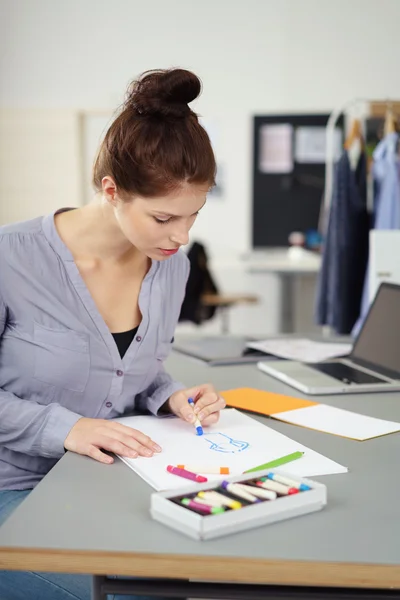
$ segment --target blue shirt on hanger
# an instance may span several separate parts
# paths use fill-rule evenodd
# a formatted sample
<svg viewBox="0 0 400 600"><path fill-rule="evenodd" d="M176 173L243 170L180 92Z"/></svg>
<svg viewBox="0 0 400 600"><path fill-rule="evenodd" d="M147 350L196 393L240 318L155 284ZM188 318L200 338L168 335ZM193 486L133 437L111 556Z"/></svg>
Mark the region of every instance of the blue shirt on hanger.
<svg viewBox="0 0 400 600"><path fill-rule="evenodd" d="M400 229L400 165L397 150L397 146L399 137L397 133L389 133L377 146L373 154L374 163L373 166L373 176L376 183L376 195L374 205L374 229L387 230ZM369 309L369 267L367 267L365 278L360 315L352 331L352 335L356 336L361 328Z"/></svg>

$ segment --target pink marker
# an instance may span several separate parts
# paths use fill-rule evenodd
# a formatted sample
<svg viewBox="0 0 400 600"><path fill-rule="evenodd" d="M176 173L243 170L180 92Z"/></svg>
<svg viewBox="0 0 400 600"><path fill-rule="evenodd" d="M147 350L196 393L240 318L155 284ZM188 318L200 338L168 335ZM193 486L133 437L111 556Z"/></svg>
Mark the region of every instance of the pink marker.
<svg viewBox="0 0 400 600"><path fill-rule="evenodd" d="M201 475L199 475L190 471L170 465L167 466L167 471L173 474L177 475L181 477L195 481L199 483L207 482L208 480L207 478Z"/></svg>
<svg viewBox="0 0 400 600"><path fill-rule="evenodd" d="M208 514L216 514L220 513L225 512L225 508L220 506L216 507L200 503L192 499L188 498L181 499L182 504L189 507L201 512Z"/></svg>

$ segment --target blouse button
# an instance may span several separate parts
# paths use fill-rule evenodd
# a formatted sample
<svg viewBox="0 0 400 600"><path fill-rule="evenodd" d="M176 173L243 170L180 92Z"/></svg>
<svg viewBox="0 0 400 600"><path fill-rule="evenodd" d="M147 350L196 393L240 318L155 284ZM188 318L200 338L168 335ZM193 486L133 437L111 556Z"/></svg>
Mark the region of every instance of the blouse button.
<svg viewBox="0 0 400 600"><path fill-rule="evenodd" d="M121 377L124 374L122 370L117 370L116 372L117 376Z"/></svg>
<svg viewBox="0 0 400 600"><path fill-rule="evenodd" d="M111 408L112 407L112 403L108 401L107 401L105 405L106 405L107 408Z"/></svg>
<svg viewBox="0 0 400 600"><path fill-rule="evenodd" d="M139 334L137 337L136 335L136 341L139 342L143 339L142 338Z"/></svg>

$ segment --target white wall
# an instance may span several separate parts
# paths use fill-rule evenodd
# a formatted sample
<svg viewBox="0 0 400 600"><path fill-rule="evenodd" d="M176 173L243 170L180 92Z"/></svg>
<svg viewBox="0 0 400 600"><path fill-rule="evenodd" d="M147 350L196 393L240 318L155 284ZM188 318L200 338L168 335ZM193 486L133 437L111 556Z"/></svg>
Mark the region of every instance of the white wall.
<svg viewBox="0 0 400 600"><path fill-rule="evenodd" d="M214 255L229 254L232 250L245 251L251 246L251 115L271 112L328 110L354 96L400 98L398 23L400 19L400 0L272 0L167 0L100 0L0 0L0 107L81 108L110 108L118 105L129 80L143 70L157 67L182 66L194 70L203 80L204 92L194 109L219 123L218 159L225 165L226 185L224 200L212 199L195 227L195 234L208 242Z"/></svg>
<svg viewBox="0 0 400 600"><path fill-rule="evenodd" d="M81 155L78 131L78 122L75 111L58 109L26 109L22 111L10 109L0 109L0 225L33 218L39 215L48 213L60 207L79 204L82 196L81 173ZM68 176L65 177L65 165L69 165Z"/></svg>

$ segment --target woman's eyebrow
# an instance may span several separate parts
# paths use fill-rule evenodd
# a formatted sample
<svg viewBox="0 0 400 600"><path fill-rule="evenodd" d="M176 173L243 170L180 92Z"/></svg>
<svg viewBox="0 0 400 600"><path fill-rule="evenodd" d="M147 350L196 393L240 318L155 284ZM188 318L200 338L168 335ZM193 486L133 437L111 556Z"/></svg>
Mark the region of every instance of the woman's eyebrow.
<svg viewBox="0 0 400 600"><path fill-rule="evenodd" d="M157 214L168 217L179 217L182 215L171 214L173 213L168 213L163 211L155 210L154 213ZM201 208L203 208L205 204L205 201L198 211L194 212L191 216L193 216L197 214Z"/></svg>

